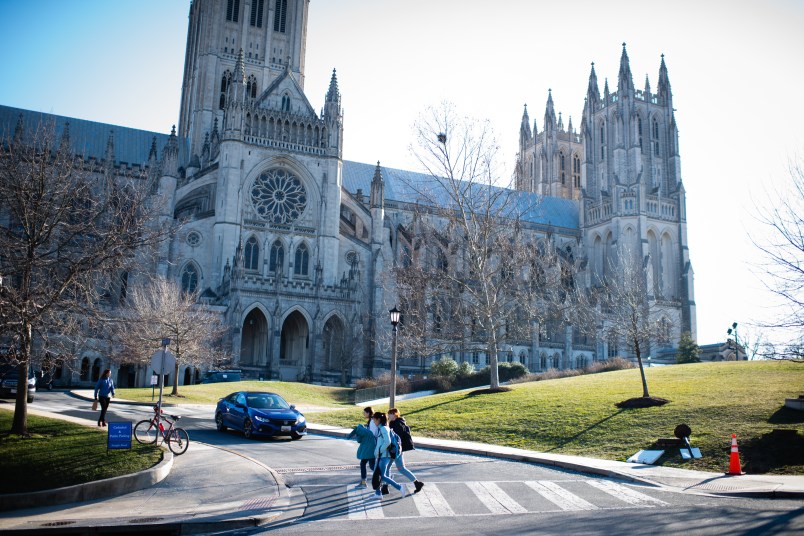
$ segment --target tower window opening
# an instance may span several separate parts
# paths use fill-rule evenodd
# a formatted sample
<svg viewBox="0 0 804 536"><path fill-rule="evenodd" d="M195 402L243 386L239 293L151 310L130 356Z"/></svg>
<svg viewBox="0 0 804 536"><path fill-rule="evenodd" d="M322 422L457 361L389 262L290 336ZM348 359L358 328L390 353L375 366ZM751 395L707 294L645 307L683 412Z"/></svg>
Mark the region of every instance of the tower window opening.
<svg viewBox="0 0 804 536"><path fill-rule="evenodd" d="M287 2L287 0L276 0L275 8L274 21L274 31L282 33L286 32Z"/></svg>
<svg viewBox="0 0 804 536"><path fill-rule="evenodd" d="M259 246L256 238L252 235L246 243L244 255L244 268L247 270L252 270L256 271L258 268L259 250Z"/></svg>
<svg viewBox="0 0 804 536"><path fill-rule="evenodd" d="M227 8L226 19L227 21L238 22L239 18L240 0L227 0Z"/></svg>
<svg viewBox="0 0 804 536"><path fill-rule="evenodd" d="M262 27L263 12L264 0L254 0L251 6L250 25L260 28Z"/></svg>

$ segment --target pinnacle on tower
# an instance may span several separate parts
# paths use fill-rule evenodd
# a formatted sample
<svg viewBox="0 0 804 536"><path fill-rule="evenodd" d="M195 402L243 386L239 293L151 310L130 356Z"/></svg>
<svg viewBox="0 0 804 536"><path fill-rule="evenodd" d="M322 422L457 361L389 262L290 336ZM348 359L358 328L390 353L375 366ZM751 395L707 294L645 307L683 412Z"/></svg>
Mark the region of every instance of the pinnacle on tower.
<svg viewBox="0 0 804 536"><path fill-rule="evenodd" d="M619 74L618 77L618 91L620 94L621 98L633 92L634 88L632 74L630 68L630 64L626 49L626 43L623 43L623 49L621 57Z"/></svg>
<svg viewBox="0 0 804 536"><path fill-rule="evenodd" d="M610 100L610 92L607 77L604 82L604 99L607 104Z"/></svg>
<svg viewBox="0 0 804 536"><path fill-rule="evenodd" d="M553 102L552 96L551 89L548 89L548 98L546 106L544 124L544 128L546 132L549 129L554 128L556 124L556 119Z"/></svg>
<svg viewBox="0 0 804 536"><path fill-rule="evenodd" d="M157 159L157 139L155 135L152 139L151 147L150 148L148 160L151 161L156 161Z"/></svg>
<svg viewBox="0 0 804 536"><path fill-rule="evenodd" d="M664 53L661 57L658 86L657 95L659 96L660 102L667 102L671 97L671 88L668 76L667 68L664 59Z"/></svg>
<svg viewBox="0 0 804 536"><path fill-rule="evenodd" d="M239 51L236 62L232 79L232 83L240 82L245 83L246 81L245 69L244 60L244 53L242 47Z"/></svg>
<svg viewBox="0 0 804 536"><path fill-rule="evenodd" d="M572 119L570 115L569 117L568 126L568 132L572 133L573 131Z"/></svg>
<svg viewBox="0 0 804 536"><path fill-rule="evenodd" d="M644 94L646 99L650 99L651 89L651 88L648 75L646 72L645 83Z"/></svg>
<svg viewBox="0 0 804 536"><path fill-rule="evenodd" d="M340 95L338 85L336 70L337 69L333 68L332 74L328 91L325 100L328 102L340 102Z"/></svg>
<svg viewBox="0 0 804 536"><path fill-rule="evenodd" d="M558 117L558 129L559 131L563 131L564 130L564 126L563 121L562 114L563 113L559 112Z"/></svg>
<svg viewBox="0 0 804 536"><path fill-rule="evenodd" d="M107 140L106 150L106 154L105 158L107 163L114 163L114 131L110 130L109 136Z"/></svg>
<svg viewBox="0 0 804 536"><path fill-rule="evenodd" d="M532 138L532 134L530 126L530 121L527 109L527 104L525 104L521 123L520 132L520 143L530 140Z"/></svg>
<svg viewBox="0 0 804 536"><path fill-rule="evenodd" d="M594 62L591 62L591 68L587 92L587 99L591 102L595 102L599 100L600 96L596 74L594 66Z"/></svg>

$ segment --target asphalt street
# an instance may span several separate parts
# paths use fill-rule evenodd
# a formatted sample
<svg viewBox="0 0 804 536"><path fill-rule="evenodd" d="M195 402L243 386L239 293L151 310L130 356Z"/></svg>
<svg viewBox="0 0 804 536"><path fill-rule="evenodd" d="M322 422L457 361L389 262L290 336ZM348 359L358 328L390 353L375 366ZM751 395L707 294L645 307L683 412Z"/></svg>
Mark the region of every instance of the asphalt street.
<svg viewBox="0 0 804 536"><path fill-rule="evenodd" d="M421 493L403 498L394 489L380 500L373 497L370 489L358 488L359 470L355 456L356 443L340 439L310 435L296 442L285 438L246 440L239 432L215 430L212 406L186 406L165 411L182 415L181 426L188 430L192 441L236 452L271 467L290 489L293 506L278 522L268 527L236 531L231 534L254 534L271 531L280 534L412 534L464 535L471 534L637 534L654 533L723 534L791 534L804 532L804 501L717 497L703 494L680 493L540 465L426 450L405 453L407 465L425 485ZM58 392L39 393L32 407L83 418L94 418L89 403ZM147 417L151 408L111 403L109 420L140 420ZM406 479L398 475L398 481L412 487ZM304 401L289 401L302 407ZM181 456L174 463L182 464Z"/></svg>

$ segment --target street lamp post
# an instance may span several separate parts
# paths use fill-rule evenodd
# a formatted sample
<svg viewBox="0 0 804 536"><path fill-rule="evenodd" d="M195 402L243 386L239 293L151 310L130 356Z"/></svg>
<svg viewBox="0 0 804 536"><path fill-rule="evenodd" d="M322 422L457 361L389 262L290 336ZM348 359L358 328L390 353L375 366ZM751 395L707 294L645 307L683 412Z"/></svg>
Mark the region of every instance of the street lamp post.
<svg viewBox="0 0 804 536"><path fill-rule="evenodd" d="M391 380L389 404L389 409L395 407L396 384L397 366L397 326L400 320L401 312L395 307L389 311L390 319L393 329L392 355L391 364Z"/></svg>
<svg viewBox="0 0 804 536"><path fill-rule="evenodd" d="M731 327L727 331L727 335L732 335L733 333L734 341L735 357L735 361L739 361L739 346L737 334L737 329L738 323L734 322Z"/></svg>

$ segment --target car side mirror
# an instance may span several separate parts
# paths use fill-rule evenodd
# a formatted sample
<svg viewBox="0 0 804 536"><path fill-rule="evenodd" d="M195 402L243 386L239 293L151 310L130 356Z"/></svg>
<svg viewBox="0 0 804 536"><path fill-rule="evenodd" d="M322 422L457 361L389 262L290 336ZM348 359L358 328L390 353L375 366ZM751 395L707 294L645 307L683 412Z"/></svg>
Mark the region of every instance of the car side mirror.
<svg viewBox="0 0 804 536"><path fill-rule="evenodd" d="M290 406L290 410L291 408L292 410L296 408L295 404L291 404Z"/></svg>
<svg viewBox="0 0 804 536"><path fill-rule="evenodd" d="M235 402L235 407L242 409L246 409L246 406L243 404Z"/></svg>

